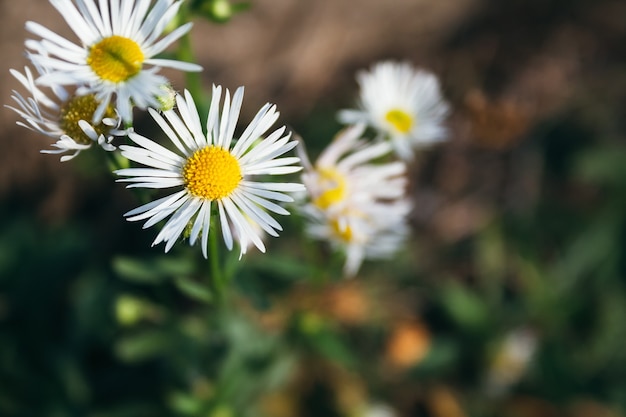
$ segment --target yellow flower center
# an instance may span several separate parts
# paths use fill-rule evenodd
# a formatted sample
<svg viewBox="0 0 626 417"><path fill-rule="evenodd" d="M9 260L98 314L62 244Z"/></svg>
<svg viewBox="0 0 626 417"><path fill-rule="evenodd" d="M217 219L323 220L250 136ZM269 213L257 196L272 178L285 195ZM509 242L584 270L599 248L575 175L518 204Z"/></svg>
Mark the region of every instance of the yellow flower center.
<svg viewBox="0 0 626 417"><path fill-rule="evenodd" d="M354 236L352 230L349 225L345 225L345 228L340 228L338 220L331 220L331 226L332 230L336 237L347 243L351 243Z"/></svg>
<svg viewBox="0 0 626 417"><path fill-rule="evenodd" d="M61 106L60 114L59 125L63 132L72 138L78 143L87 145L93 142L83 131L78 124L79 120L84 120L90 123L98 134L102 134L106 136L112 128L101 122L95 126L91 121L99 103L93 94L81 96L74 96ZM116 116L113 106L108 106L104 114L103 118L115 118Z"/></svg>
<svg viewBox="0 0 626 417"><path fill-rule="evenodd" d="M313 202L316 205L322 209L326 209L344 199L346 192L346 181L343 175L336 170L331 168L320 168L317 170L319 175L318 179L320 188L324 190Z"/></svg>
<svg viewBox="0 0 626 417"><path fill-rule="evenodd" d="M188 159L183 169L182 173L185 185L187 189L192 195L210 200L214 200L221 199L231 194L237 187L242 179L241 170L238 160L227 150L220 147L212 146L208 146L197 151Z"/></svg>
<svg viewBox="0 0 626 417"><path fill-rule="evenodd" d="M410 114L403 110L397 109L392 109L385 114L385 120L392 125L394 129L403 134L408 133L412 129L414 122L413 118Z"/></svg>
<svg viewBox="0 0 626 417"><path fill-rule="evenodd" d="M91 46L88 58L87 63L101 79L117 83L126 81L140 72L144 59L144 55L139 45L131 39L115 35L103 39L97 43Z"/></svg>

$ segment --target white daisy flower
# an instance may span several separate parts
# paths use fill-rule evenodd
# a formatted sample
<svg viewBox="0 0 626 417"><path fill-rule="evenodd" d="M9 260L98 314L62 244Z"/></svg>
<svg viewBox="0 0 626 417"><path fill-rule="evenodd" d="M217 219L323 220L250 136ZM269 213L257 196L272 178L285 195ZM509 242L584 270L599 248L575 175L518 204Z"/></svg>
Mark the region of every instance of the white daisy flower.
<svg viewBox="0 0 626 417"><path fill-rule="evenodd" d="M147 168L129 168L116 171L118 175L129 177L118 181L132 182L128 187L157 188L176 188L172 194L144 205L125 214L130 221L148 219L143 228L151 226L171 215L155 239L153 245L166 241L165 252L169 250L187 227L189 232L189 242L192 246L200 237L203 255L207 258L207 244L212 210L218 212L224 241L228 249L232 250L233 238L238 241L243 256L250 241L262 252L266 250L256 225L271 236L277 236L282 226L266 211L287 216L288 211L274 202L290 202L294 199L286 194L305 190L302 184L290 183L258 182L252 179L255 175L279 175L293 173L301 170L298 157L279 157L294 148L296 144L285 131L285 127L279 128L265 138L261 138L277 119L279 114L274 105L267 104L262 107L237 141L232 141L243 98L243 86L236 90L231 103L230 92L226 90L221 119L218 112L222 88L214 86L210 108L206 124L207 134L203 133L199 116L193 99L188 91L176 98L179 115L173 110L165 111L162 115L150 108L149 112L179 152L174 152L134 132L129 133L129 137L137 146L121 146L122 154L130 160L147 166Z"/></svg>
<svg viewBox="0 0 626 417"><path fill-rule="evenodd" d="M334 249L345 254L346 258L343 270L345 276L352 277L356 275L364 259L388 259L394 256L403 245L409 233L407 217L412 205L406 200L402 199L391 202L371 202L360 207L350 207L335 215L321 210L314 205L304 206L303 211L310 221L306 228L306 233L313 238L329 242Z"/></svg>
<svg viewBox="0 0 626 417"><path fill-rule="evenodd" d="M436 76L423 70L418 70L409 64L388 61L376 64L369 72L360 72L357 77L360 88L359 110L341 110L338 115L340 121L347 124L364 123L371 126L390 139L398 156L405 160L412 159L414 149L446 139L446 130L442 125L450 109L441 94L439 82Z"/></svg>
<svg viewBox="0 0 626 417"><path fill-rule="evenodd" d="M157 73L162 66L187 71L200 71L201 67L195 64L173 60L153 58L190 30L191 22L179 27L159 40L167 26L177 14L182 1L168 0L158 0L151 6L152 0L99 0L97 6L95 0L50 0L51 4L56 8L79 39L81 44L75 44L37 23L30 21L26 23L26 29L43 39L38 41L28 40L25 45L33 51L29 57L35 64L50 70L36 81L42 85L85 85L94 93L100 105L94 115L93 121L98 122L105 112L113 96L116 95L116 107L123 120L129 123L132 119L132 105L142 109L159 106L158 98L162 93L161 87L167 84L167 79Z"/></svg>
<svg viewBox="0 0 626 417"><path fill-rule="evenodd" d="M332 247L346 254L344 274L354 277L364 259L379 259L391 257L403 243L408 232L405 218L411 206L404 200L406 184L406 165L401 161L383 162L375 160L388 154L393 149L389 142L370 143L360 137L366 126L359 124L347 128L338 134L328 147L322 152L314 164L310 163L302 147L298 148L305 170L301 176L311 202L302 208L309 221L306 232L313 238L330 242Z"/></svg>
<svg viewBox="0 0 626 417"><path fill-rule="evenodd" d="M116 148L111 143L114 136L120 136L125 135L125 131L118 129L121 119L111 106L105 107L100 123L90 123L99 103L93 94L80 95L72 94L59 86L53 86L51 90L54 97L50 97L35 85L35 79L30 69L26 66L23 74L11 68L11 73L30 94L26 98L14 89L12 98L18 106L6 106L14 111L24 119L16 124L58 140L52 146L58 149L50 150L42 150L41 153L58 154L72 153L61 157L62 162L72 159L82 151L91 147L94 142L107 151L111 151Z"/></svg>
<svg viewBox="0 0 626 417"><path fill-rule="evenodd" d="M313 166L301 147L297 148L305 169L302 178L312 202L320 209L336 214L342 211L349 205L359 206L369 202L384 199L395 199L405 194L406 180L404 175L406 170L405 164L398 161L387 163L374 163L373 161L385 155L391 151L391 147L387 141L371 145L360 137L364 130L364 125L358 125L347 128L338 134L333 141L320 155Z"/></svg>

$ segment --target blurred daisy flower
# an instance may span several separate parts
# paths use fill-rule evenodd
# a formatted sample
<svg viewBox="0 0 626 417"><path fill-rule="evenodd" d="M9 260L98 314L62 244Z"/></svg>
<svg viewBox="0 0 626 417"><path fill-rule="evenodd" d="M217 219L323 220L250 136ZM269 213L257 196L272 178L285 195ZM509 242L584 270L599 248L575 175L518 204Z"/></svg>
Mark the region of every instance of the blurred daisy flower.
<svg viewBox="0 0 626 417"><path fill-rule="evenodd" d="M96 124L104 116L114 95L116 99L115 107L125 122L132 122L132 106L144 109L148 107L159 107L158 97L162 95L162 86L167 85L168 79L156 73L164 66L185 71L201 71L200 65L173 60L153 58L190 30L191 22L179 27L160 39L167 26L175 18L182 1L158 0L151 8L152 0L99 1L97 6L95 0L49 0L79 39L81 44L75 44L32 20L26 23L27 30L43 39L38 41L28 40L25 45L32 50L29 56L33 63L49 70L36 81L42 86L71 85L86 86L99 104L92 119Z"/></svg>
<svg viewBox="0 0 626 417"><path fill-rule="evenodd" d="M380 163L376 165L375 160L391 152L391 146L385 142L371 144L360 138L364 130L364 125L356 125L345 129L336 136L332 142L319 156L314 165L311 163L302 146L298 147L299 155L305 168L302 178L312 202L317 208L330 213L336 214L342 211L349 205L358 205L381 199L393 199L404 195L406 183L405 173L406 169L405 164L401 162Z"/></svg>
<svg viewBox="0 0 626 417"><path fill-rule="evenodd" d="M369 72L363 71L356 75L360 88L359 110L350 109L340 111L338 117L341 122L347 124L364 123L378 130L383 137L390 139L397 155L404 160L411 160L414 149L446 139L446 131L442 124L450 109L441 94L439 82L435 75L425 71L416 69L409 64L387 61L375 64Z"/></svg>
<svg viewBox="0 0 626 417"><path fill-rule="evenodd" d="M277 236L282 227L268 212L283 215L290 214L287 210L274 202L292 202L293 198L285 193L302 192L303 184L279 182L260 182L252 180L252 176L289 174L301 170L298 157L279 157L297 146L283 126L262 139L263 135L276 121L279 115L274 105L267 104L262 107L235 143L233 137L243 98L243 86L236 90L231 101L230 94L226 89L221 118L219 112L222 88L214 86L206 124L207 134L203 133L201 123L194 100L188 91L176 98L178 113L172 110L161 113L149 108L150 113L178 151L174 152L134 132L129 132L129 137L137 146L121 146L122 156L148 167L117 170L118 175L128 177L118 180L132 183L127 187L156 188L176 188L172 194L146 204L125 214L129 221L145 220L144 229L151 226L171 215L158 234L153 245L165 242L167 253L186 228L191 246L200 238L203 255L207 258L207 247L212 211L217 212L224 241L230 251L234 240L240 244L240 256L245 253L251 241L263 253L265 248L260 235L263 231L272 236Z"/></svg>
<svg viewBox="0 0 626 417"><path fill-rule="evenodd" d="M523 377L535 355L539 343L539 339L537 333L529 327L521 327L514 329L507 333L494 353L487 373L486 386L488 393L496 396L502 394Z"/></svg>
<svg viewBox="0 0 626 417"><path fill-rule="evenodd" d="M392 148L388 142L371 143L361 138L365 125L359 124L343 129L321 153L314 164L310 162L302 146L298 148L305 169L302 178L307 190L308 203L304 204L302 211L308 219L307 234L315 239L328 241L334 249L347 255L344 270L345 276L355 276L364 259L381 259L390 257L401 247L408 232L406 217L410 209L410 204L404 200L406 184L406 165L401 161L386 162L377 160L389 153Z"/></svg>
<svg viewBox="0 0 626 417"><path fill-rule="evenodd" d="M58 140L52 146L56 148L52 150L42 150L41 153L60 154L71 154L61 156L61 161L67 161L78 155L81 151L89 148L95 143L107 151L111 151L115 149L111 142L114 136L124 136L126 131L118 129L121 120L115 110L110 106L105 107L104 112L99 123L91 123L93 116L100 104L93 94L78 95L70 93L60 86L51 86L52 98L36 86L33 72L26 66L23 74L11 68L11 73L30 94L26 97L14 90L12 97L17 106L7 106L24 119L16 124Z"/></svg>

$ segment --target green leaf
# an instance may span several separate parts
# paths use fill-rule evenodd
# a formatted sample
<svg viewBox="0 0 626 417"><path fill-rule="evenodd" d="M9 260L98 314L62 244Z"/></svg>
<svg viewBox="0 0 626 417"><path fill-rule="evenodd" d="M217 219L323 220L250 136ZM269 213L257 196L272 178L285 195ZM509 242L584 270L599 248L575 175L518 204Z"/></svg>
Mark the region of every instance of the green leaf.
<svg viewBox="0 0 626 417"><path fill-rule="evenodd" d="M300 327L303 334L306 338L307 342L311 347L324 356L330 359L343 364L344 366L351 367L355 366L355 360L353 354L341 339L337 333L333 332L319 316L311 314L306 314L300 318Z"/></svg>
<svg viewBox="0 0 626 417"><path fill-rule="evenodd" d="M285 256L277 253L270 257L264 256L250 260L246 266L258 272L267 274L275 278L278 278L289 281L296 281L305 279L311 275L311 266L299 259L292 256Z"/></svg>
<svg viewBox="0 0 626 417"><path fill-rule="evenodd" d="M173 344L173 340L169 334L158 331L150 330L124 337L117 341L115 345L115 351L119 358L128 362L140 362L160 356L171 348Z"/></svg>
<svg viewBox="0 0 626 417"><path fill-rule="evenodd" d="M113 269L120 277L133 282L147 284L160 284L169 278L181 275L189 275L193 270L193 263L189 260L178 257L163 257L152 259L139 259L120 256L113 259Z"/></svg>
<svg viewBox="0 0 626 417"><path fill-rule="evenodd" d="M608 267L610 272L619 258L621 251L620 243L622 226L622 208L611 207L598 213L591 224L577 237L571 241L554 268L554 273L559 279L559 290L563 291L571 288L586 276L593 276L598 277Z"/></svg>
<svg viewBox="0 0 626 417"><path fill-rule="evenodd" d="M186 393L180 392L173 392L168 399L169 406L178 413L183 415L196 416L202 411L203 405L202 401L194 396Z"/></svg>
<svg viewBox="0 0 626 417"><path fill-rule="evenodd" d="M206 303L210 303L214 300L213 293L206 286L186 277L180 277L175 279L175 284L178 289L184 294L189 297L194 299Z"/></svg>
<svg viewBox="0 0 626 417"><path fill-rule="evenodd" d="M322 354L330 359L343 364L345 366L352 367L356 364L352 353L347 347L339 338L337 335L329 331L321 331L311 338L311 342L316 349Z"/></svg>
<svg viewBox="0 0 626 417"><path fill-rule="evenodd" d="M457 345L453 341L440 338L433 339L432 344L429 349L428 353L422 362L420 362L415 371L421 374L430 374L435 375L454 366L455 362L459 356L459 350Z"/></svg>
<svg viewBox="0 0 626 417"><path fill-rule="evenodd" d="M598 184L620 186L626 186L626 148L622 147L615 148L607 147L602 148L597 148L584 153L578 160L576 164L576 173L582 179Z"/></svg>
<svg viewBox="0 0 626 417"><path fill-rule="evenodd" d="M487 324L489 317L489 312L487 306L477 295L461 285L455 282L451 282L443 287L440 295L442 304L447 311L451 318L464 327L474 329L480 328Z"/></svg>

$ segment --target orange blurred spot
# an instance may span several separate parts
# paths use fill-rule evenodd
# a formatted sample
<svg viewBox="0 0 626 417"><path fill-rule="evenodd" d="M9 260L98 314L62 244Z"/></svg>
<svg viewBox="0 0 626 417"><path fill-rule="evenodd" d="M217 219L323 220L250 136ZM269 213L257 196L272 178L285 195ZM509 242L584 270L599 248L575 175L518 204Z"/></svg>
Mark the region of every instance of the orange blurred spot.
<svg viewBox="0 0 626 417"><path fill-rule="evenodd" d="M402 322L397 325L393 331L387 343L386 355L388 359L393 365L404 368L410 367L422 361L428 353L431 342L431 338L430 333L424 325L418 322Z"/></svg>
<svg viewBox="0 0 626 417"><path fill-rule="evenodd" d="M357 324L362 323L367 319L368 311L370 308L368 298L360 286L353 284L345 284L334 288L329 291L327 300L328 306L328 310L333 317L338 321L345 324Z"/></svg>
<svg viewBox="0 0 626 417"><path fill-rule="evenodd" d="M437 387L432 390L429 397L429 409L434 417L465 417L466 413L462 409L457 398L449 388L443 387Z"/></svg>

